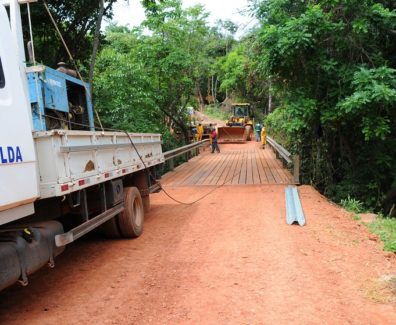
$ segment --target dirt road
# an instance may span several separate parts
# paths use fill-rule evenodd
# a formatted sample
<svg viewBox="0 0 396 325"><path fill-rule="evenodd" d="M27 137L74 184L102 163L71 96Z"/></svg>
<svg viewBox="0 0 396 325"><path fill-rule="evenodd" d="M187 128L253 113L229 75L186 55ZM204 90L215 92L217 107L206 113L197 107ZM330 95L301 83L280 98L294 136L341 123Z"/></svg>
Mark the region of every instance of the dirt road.
<svg viewBox="0 0 396 325"><path fill-rule="evenodd" d="M6 324L281 324L396 324L396 288L386 287L383 281L396 274L396 259L381 251L381 244L370 235L364 226L353 220L350 215L337 206L330 203L309 186L300 186L300 194L307 222L305 227L285 225L284 185L227 185L218 189L198 203L191 206L175 204L161 192L152 196L152 209L146 218L144 235L136 240L107 240L94 236L83 239L67 247L67 251L56 260L56 269L46 269L32 276L28 288L16 286L0 293L0 324ZM169 192L180 200L191 201L210 191L211 186L169 188Z"/></svg>

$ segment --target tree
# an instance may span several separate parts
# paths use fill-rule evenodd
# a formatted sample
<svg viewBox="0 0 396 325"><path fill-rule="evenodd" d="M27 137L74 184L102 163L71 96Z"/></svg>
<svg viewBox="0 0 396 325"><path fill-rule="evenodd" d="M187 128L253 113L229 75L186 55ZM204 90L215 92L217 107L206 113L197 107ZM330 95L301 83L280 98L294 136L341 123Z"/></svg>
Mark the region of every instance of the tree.
<svg viewBox="0 0 396 325"><path fill-rule="evenodd" d="M166 115L173 124L180 128L186 141L189 137L186 106L193 101L192 94L199 92L199 81L202 71L208 70L208 66L205 60L205 38L208 33L206 22L207 15L202 6L196 6L185 10L181 9L181 0L171 0L153 4L151 3L146 9L147 20L143 23L152 33L151 37L146 37L143 41L141 50L145 58L144 64L147 70L151 72L157 93L156 100L158 108Z"/></svg>
<svg viewBox="0 0 396 325"><path fill-rule="evenodd" d="M207 15L204 11L202 6L197 6L183 10L180 1L151 2L147 10L147 19L144 23L144 27L150 29L150 34L142 33L142 28L132 29L113 26L106 31L106 43L98 57L95 82L95 91L98 107L106 125L144 131L150 129L152 133L156 130L166 133L166 129L176 129L181 131L185 142L189 141L189 118L187 106L195 102L194 94L202 78L206 78L209 69L209 65L206 60L206 38L209 30L206 24Z"/></svg>
<svg viewBox="0 0 396 325"><path fill-rule="evenodd" d="M86 72L88 71L92 50L94 36L99 14L101 10L98 1L92 0L77 1L75 0L47 0L46 2L58 26L63 37L80 69ZM49 66L55 67L59 61L69 62L69 57L58 36L46 11L40 3L31 6L31 11L34 39L36 57L39 62L43 62ZM103 12L103 16L107 18L112 18L112 7L116 0L108 0L104 2ZM24 31L25 39L28 39L28 28L24 25Z"/></svg>
<svg viewBox="0 0 396 325"><path fill-rule="evenodd" d="M292 149L303 156L303 181L314 184L338 201L349 194L365 201L367 205L379 207L384 201L387 193L396 185L395 161L391 158L396 155L395 135L396 131L395 96L396 38L393 33L396 25L395 3L390 1L361 1L321 0L312 2L284 0L255 1L257 14L262 24L255 45L257 66L262 79L271 80L279 102L279 111L269 118L268 122L286 135L285 143L293 143Z"/></svg>

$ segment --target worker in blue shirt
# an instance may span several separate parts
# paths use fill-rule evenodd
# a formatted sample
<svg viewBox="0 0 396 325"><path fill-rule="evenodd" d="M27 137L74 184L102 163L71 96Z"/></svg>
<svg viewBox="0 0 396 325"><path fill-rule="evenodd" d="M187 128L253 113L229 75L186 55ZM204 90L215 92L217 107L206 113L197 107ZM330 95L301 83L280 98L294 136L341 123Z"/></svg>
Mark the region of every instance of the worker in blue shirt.
<svg viewBox="0 0 396 325"><path fill-rule="evenodd" d="M262 126L258 121L255 126L255 130L256 142L262 141L261 140L261 134Z"/></svg>

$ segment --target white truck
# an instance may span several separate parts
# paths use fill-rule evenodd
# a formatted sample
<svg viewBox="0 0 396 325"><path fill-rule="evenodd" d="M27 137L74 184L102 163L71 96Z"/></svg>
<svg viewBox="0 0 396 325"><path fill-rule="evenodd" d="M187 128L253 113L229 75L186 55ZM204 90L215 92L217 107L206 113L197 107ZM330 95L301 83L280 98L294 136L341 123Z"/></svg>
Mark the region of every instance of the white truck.
<svg viewBox="0 0 396 325"><path fill-rule="evenodd" d="M68 75L41 65L26 66L25 62L20 13L20 5L33 0L0 1L0 291L18 281L25 286L28 282L28 275L47 264L53 266L55 257L63 251L65 246L95 228L99 228L109 236L129 238L139 236L143 229L144 213L149 207L149 193L160 189L155 176L155 167L165 162L161 144L161 134L147 134L95 131L93 127L92 106L88 95L89 85Z"/></svg>

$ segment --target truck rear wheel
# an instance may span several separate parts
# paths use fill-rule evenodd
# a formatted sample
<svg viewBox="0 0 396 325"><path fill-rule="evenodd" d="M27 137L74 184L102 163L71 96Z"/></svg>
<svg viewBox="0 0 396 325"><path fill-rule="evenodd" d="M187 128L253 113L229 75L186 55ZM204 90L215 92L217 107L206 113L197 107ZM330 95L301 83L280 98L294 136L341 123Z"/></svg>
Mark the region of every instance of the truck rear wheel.
<svg viewBox="0 0 396 325"><path fill-rule="evenodd" d="M124 190L124 194L125 210L116 217L118 222L119 228L121 235L125 238L133 238L138 237L142 234L143 230L144 218L144 208L142 199L138 188L134 187L125 187Z"/></svg>

